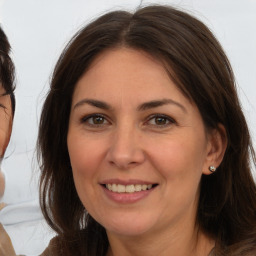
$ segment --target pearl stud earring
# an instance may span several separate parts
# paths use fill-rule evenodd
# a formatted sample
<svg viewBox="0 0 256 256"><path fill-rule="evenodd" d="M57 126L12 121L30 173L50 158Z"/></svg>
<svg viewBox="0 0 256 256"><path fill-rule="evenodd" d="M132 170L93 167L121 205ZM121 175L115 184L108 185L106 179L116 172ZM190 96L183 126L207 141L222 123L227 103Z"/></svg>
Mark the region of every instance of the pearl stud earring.
<svg viewBox="0 0 256 256"><path fill-rule="evenodd" d="M215 172L216 171L216 167L214 166L209 166L209 171L211 172Z"/></svg>

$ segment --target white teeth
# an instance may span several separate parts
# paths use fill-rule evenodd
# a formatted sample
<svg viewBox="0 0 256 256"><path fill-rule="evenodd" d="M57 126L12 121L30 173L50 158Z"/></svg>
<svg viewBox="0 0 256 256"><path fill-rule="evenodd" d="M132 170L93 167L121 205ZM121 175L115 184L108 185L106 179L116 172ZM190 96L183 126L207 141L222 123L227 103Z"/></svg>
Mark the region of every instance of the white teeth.
<svg viewBox="0 0 256 256"><path fill-rule="evenodd" d="M132 193L136 190L135 189L134 185L127 185L125 191L125 192Z"/></svg>
<svg viewBox="0 0 256 256"><path fill-rule="evenodd" d="M143 191L147 190L147 185L143 184L145 185L142 185L142 189Z"/></svg>
<svg viewBox="0 0 256 256"><path fill-rule="evenodd" d="M117 185L116 184L112 184L111 187L111 189L110 190L114 192L117 192Z"/></svg>
<svg viewBox="0 0 256 256"><path fill-rule="evenodd" d="M147 184L139 185L141 184L130 185L112 184L106 184L106 188L111 191L113 192L124 193L130 193L143 191L148 190L152 188L152 184L146 185Z"/></svg>
<svg viewBox="0 0 256 256"><path fill-rule="evenodd" d="M136 184L135 187L135 191L138 192L142 190L142 185Z"/></svg>
<svg viewBox="0 0 256 256"><path fill-rule="evenodd" d="M124 185L118 184L117 187L117 192L120 193L124 193L126 191L126 187Z"/></svg>

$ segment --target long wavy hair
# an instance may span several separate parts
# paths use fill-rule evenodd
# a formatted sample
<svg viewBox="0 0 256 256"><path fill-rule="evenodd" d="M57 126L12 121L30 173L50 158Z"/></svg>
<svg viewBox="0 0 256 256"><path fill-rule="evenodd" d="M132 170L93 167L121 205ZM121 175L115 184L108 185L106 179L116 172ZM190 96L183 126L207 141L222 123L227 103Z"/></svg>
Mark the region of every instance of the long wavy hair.
<svg viewBox="0 0 256 256"><path fill-rule="evenodd" d="M168 6L148 6L131 13L124 11L116 11L105 14L78 31L65 48L58 61L52 76L51 85L43 107L40 123L38 142L39 161L41 165L40 198L41 207L44 215L49 224L59 235L59 244L61 248L65 248L65 255L84 255L105 255L109 245L105 229L90 216L80 201L74 184L67 146L67 136L72 96L76 85L80 77L85 73L96 56L110 48L125 47L141 50L149 54L163 63L170 77L184 94L197 105L206 128L218 129L218 124L222 124L226 130L228 143L224 158L217 171L213 175L202 176L197 216L197 221L200 228L216 241L216 255L252 255L256 250L256 187L251 173L252 165L255 165L255 156L247 124L237 94L234 76L228 59L218 41L206 26L196 18L184 12Z"/></svg>

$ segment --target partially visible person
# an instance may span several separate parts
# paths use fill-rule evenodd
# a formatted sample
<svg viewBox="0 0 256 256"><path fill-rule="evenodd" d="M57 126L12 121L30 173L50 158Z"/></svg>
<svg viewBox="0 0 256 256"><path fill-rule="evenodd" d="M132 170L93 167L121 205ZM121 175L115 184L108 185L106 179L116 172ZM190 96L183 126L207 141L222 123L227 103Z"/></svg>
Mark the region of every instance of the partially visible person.
<svg viewBox="0 0 256 256"><path fill-rule="evenodd" d="M15 108L14 85L14 76L15 74L14 69L14 65L10 57L10 45L6 36L4 32L0 26L0 161L2 162L6 148L8 145L10 139L12 128L13 119ZM0 256L9 256L16 255L14 249L12 245L11 240L0 222ZM0 199L3 195L5 190L5 178L3 173L0 168ZM6 206L3 202L0 205L0 211Z"/></svg>
<svg viewBox="0 0 256 256"><path fill-rule="evenodd" d="M205 25L194 17L182 11L166 6L148 6L133 13L118 11L107 13L80 30L72 39L61 55L54 71L50 90L45 101L40 122L38 145L41 164L41 207L48 223L58 233L42 256L129 256L133 255L184 256L256 256L256 188L251 171L251 164L255 164L255 155L246 121L237 94L234 76L229 61L217 39Z"/></svg>
<svg viewBox="0 0 256 256"><path fill-rule="evenodd" d="M15 203L10 203L9 199L11 198L10 193L15 187L10 187L10 179L8 179L8 170L4 170L5 172L0 171L0 188L1 192L0 199L0 256L11 256L16 254L23 255L37 255L42 252L52 235L47 228L38 204L38 199L23 201ZM10 57L10 45L4 31L0 27L0 154L1 160L3 159L6 148L9 142L12 129L12 123L15 109L14 84L14 65ZM22 168L31 168L31 166L22 166Z"/></svg>
<svg viewBox="0 0 256 256"><path fill-rule="evenodd" d="M5 151L10 139L12 127L13 116L15 108L15 100L13 92L14 90L14 66L12 61L9 55L10 50L10 46L6 36L0 27L0 157L2 161ZM4 192L5 185L4 176L0 169L0 197L2 197Z"/></svg>

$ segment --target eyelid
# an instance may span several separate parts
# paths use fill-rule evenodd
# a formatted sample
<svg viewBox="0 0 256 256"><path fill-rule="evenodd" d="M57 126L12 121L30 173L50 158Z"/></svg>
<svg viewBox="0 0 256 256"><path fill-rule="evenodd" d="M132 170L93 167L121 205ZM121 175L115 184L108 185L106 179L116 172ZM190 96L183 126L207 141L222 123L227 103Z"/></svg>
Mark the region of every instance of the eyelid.
<svg viewBox="0 0 256 256"><path fill-rule="evenodd" d="M97 117L101 117L105 119L103 120L106 120L109 124L112 122L110 122L108 117L106 115L98 113L92 113L94 114L89 114L84 116L80 119L80 123L85 124L86 122L88 126L97 127L103 126L107 124L91 124L87 122L90 118Z"/></svg>
<svg viewBox="0 0 256 256"><path fill-rule="evenodd" d="M105 115L97 113L93 113L93 114L84 115L81 119L81 121L85 121L92 117L101 117L105 118Z"/></svg>
<svg viewBox="0 0 256 256"><path fill-rule="evenodd" d="M154 127L161 128L166 127L177 123L174 118L171 117L167 115L163 114L155 113L157 114L153 114L151 115L147 118L145 123L147 123L151 120L158 117L167 119L169 123L168 124L160 125L150 125L152 126L156 126Z"/></svg>

